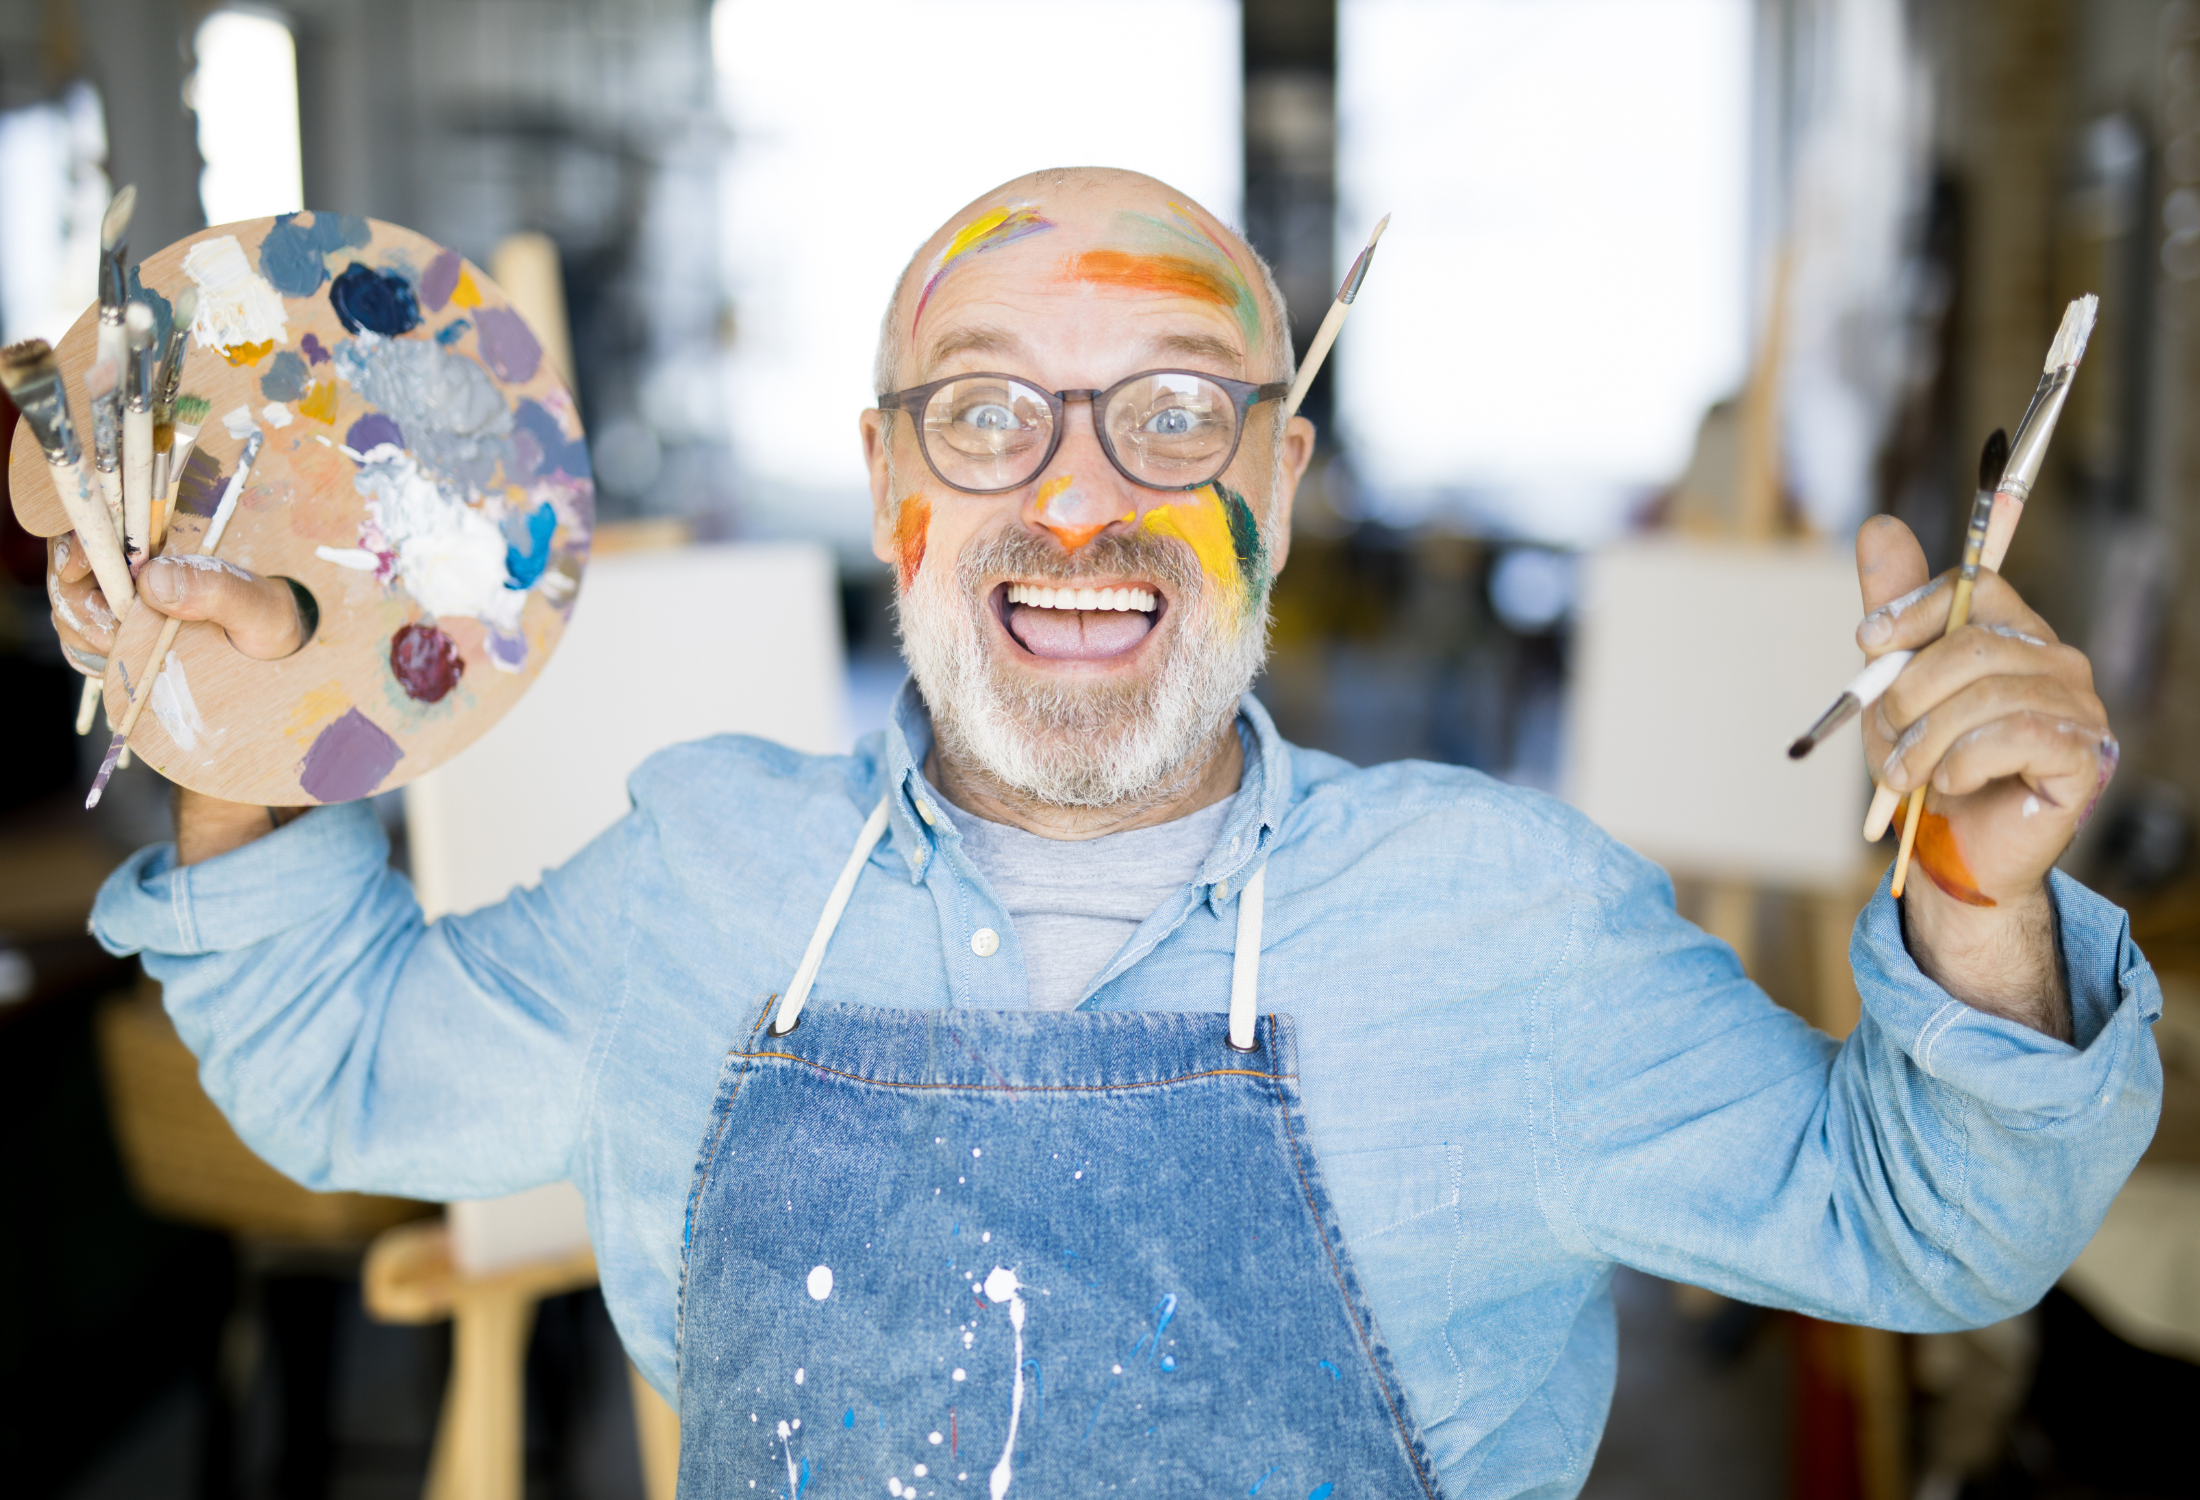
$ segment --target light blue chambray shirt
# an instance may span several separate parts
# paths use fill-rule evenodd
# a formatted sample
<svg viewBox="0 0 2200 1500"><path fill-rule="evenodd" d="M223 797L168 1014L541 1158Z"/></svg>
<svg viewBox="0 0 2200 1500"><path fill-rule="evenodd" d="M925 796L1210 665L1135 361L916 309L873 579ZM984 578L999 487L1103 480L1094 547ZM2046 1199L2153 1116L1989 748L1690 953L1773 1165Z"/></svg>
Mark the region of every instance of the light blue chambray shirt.
<svg viewBox="0 0 2200 1500"><path fill-rule="evenodd" d="M2078 1047L1966 1007L1921 976L1883 886L1858 921L1851 948L1864 1019L1845 1045L1814 1031L1745 980L1730 949L1676 917L1666 876L1558 801L1455 767L1406 762L1364 769L1287 743L1248 696L1244 790L1203 870L1148 919L1091 985L1088 1007L1226 1012L1239 889L1255 867L1268 866L1260 1007L1298 1017L1305 1118L1353 1257L1450 1495L1572 1494L1587 1475L1615 1380L1614 1262L1820 1317L1924 1331L1987 1323L2034 1303L2085 1244L2151 1135L2159 1104L2158 987L2117 909L2060 874L2053 879ZM793 972L866 814L888 793L891 818L826 955L811 1003L1015 1009L1028 1003L1016 932L920 773L931 730L919 697L906 687L890 727L838 758L727 736L658 753L630 781L633 810L569 863L495 906L426 925L366 805L321 809L238 851L180 870L169 845L143 850L108 880L92 920L111 950L143 952L211 1093L253 1148L306 1185L453 1199L500 1195L569 1176L585 1194L609 1307L644 1375L671 1393L684 1203L723 1056ZM997 953L972 951L978 928L1001 935Z"/></svg>

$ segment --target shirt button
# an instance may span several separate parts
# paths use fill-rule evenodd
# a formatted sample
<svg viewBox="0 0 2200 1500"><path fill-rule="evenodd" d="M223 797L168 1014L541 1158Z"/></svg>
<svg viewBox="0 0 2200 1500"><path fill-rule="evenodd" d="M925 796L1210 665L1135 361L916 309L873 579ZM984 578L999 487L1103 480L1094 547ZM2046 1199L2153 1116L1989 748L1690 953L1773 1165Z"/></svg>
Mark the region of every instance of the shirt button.
<svg viewBox="0 0 2200 1500"><path fill-rule="evenodd" d="M1215 893L1218 899L1226 899L1229 892L1229 883L1227 879L1217 882Z"/></svg>
<svg viewBox="0 0 2200 1500"><path fill-rule="evenodd" d="M980 928L973 933L970 942L971 948L975 955L982 958L992 956L999 948L999 936L996 931L990 928Z"/></svg>
<svg viewBox="0 0 2200 1500"><path fill-rule="evenodd" d="M921 817L928 826L936 826L937 818L935 810L928 800L920 800L917 805Z"/></svg>

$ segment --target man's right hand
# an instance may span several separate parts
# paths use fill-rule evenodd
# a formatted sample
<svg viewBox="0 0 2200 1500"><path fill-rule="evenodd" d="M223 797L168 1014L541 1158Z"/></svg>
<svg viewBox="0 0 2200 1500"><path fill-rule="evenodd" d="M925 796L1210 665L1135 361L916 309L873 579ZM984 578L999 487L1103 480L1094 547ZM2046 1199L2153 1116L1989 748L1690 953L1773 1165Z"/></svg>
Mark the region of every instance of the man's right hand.
<svg viewBox="0 0 2200 1500"><path fill-rule="evenodd" d="M280 578L262 578L214 559L157 558L141 566L136 575L139 601L159 615L220 625L234 649L258 660L286 657L304 644L309 632L290 584ZM117 615L102 594L81 543L72 531L49 540L48 592L53 622L68 660L85 676L103 676L118 627ZM190 864L240 846L280 825L287 812L223 801L178 787L175 803L179 863Z"/></svg>

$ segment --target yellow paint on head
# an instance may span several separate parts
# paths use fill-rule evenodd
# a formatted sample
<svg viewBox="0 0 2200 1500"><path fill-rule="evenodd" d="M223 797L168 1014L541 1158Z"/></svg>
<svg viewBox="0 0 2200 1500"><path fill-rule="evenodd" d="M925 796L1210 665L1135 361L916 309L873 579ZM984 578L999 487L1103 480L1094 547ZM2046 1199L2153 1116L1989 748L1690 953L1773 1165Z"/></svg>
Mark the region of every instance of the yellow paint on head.
<svg viewBox="0 0 2200 1500"><path fill-rule="evenodd" d="M284 734L302 747L309 747L321 725L337 717L353 705L340 682L330 680L305 692L295 705L284 730Z"/></svg>
<svg viewBox="0 0 2200 1500"><path fill-rule="evenodd" d="M1226 589L1235 590L1241 585L1240 570L1227 517L1212 485L1178 494L1172 501L1147 513L1143 524L1151 533L1178 538L1189 545L1207 573Z"/></svg>

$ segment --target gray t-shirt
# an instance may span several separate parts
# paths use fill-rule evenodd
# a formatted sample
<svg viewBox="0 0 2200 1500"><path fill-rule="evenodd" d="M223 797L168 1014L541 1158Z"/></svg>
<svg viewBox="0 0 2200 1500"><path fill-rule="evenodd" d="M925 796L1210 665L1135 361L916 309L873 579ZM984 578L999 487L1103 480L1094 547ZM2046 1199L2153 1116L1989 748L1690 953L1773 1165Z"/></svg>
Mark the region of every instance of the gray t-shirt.
<svg viewBox="0 0 2200 1500"><path fill-rule="evenodd" d="M1186 816L1158 825L1081 841L1054 840L982 818L940 799L960 834L965 852L995 890L1012 919L1024 953L1030 1002L1037 1009L1068 1010L1079 1004L1089 983L1122 947L1133 931L1180 887L1195 877L1214 845L1234 803L1235 795Z"/></svg>

